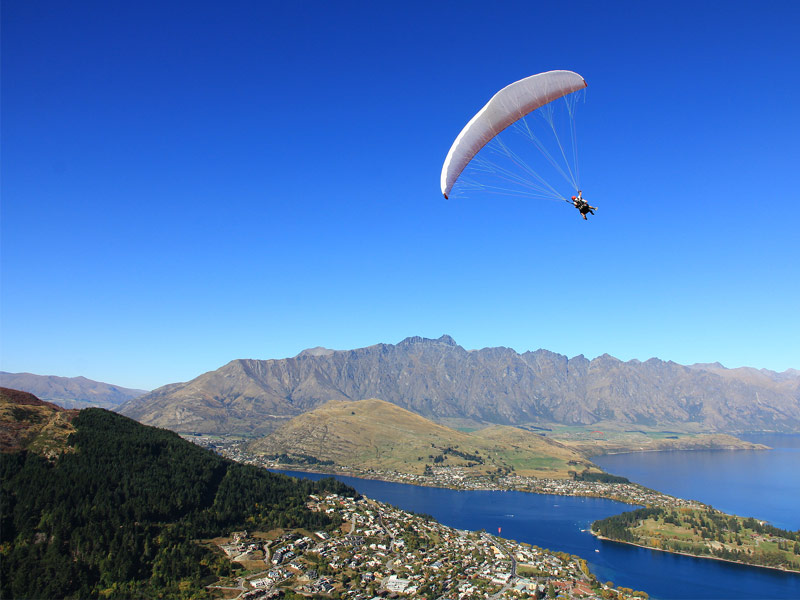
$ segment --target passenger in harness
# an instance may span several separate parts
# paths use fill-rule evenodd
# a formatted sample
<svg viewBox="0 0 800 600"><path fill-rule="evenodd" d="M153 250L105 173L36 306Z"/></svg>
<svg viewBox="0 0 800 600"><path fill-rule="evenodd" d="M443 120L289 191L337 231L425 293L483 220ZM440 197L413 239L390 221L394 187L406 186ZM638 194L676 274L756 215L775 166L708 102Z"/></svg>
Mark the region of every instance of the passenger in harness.
<svg viewBox="0 0 800 600"><path fill-rule="evenodd" d="M582 196L582 191L579 190L577 197L572 195L572 201L574 206L578 209L584 220L587 220L587 213L595 214L593 210L597 210L597 207L590 206L586 200Z"/></svg>

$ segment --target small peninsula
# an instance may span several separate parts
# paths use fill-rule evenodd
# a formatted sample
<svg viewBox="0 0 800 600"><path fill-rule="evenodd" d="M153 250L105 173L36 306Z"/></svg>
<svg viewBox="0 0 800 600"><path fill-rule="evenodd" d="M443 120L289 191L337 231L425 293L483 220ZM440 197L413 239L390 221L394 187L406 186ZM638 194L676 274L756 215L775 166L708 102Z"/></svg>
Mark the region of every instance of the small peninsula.
<svg viewBox="0 0 800 600"><path fill-rule="evenodd" d="M785 531L751 517L745 518L726 514L709 507L685 507L674 509L651 507L615 515L593 523L591 532L599 538L632 544L643 547L707 558L713 558L734 562L789 571L800 572L800 531Z"/></svg>

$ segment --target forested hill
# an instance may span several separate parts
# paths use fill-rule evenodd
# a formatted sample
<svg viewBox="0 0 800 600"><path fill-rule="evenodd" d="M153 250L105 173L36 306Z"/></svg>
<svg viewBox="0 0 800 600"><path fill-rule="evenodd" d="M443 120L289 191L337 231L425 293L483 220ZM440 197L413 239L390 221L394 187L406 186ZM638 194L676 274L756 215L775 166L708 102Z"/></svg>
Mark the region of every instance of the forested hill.
<svg viewBox="0 0 800 600"><path fill-rule="evenodd" d="M228 560L192 540L218 536L239 529L268 530L277 527L302 527L314 530L336 527L337 523L326 515L309 511L305 505L308 495L326 490L353 496L355 491L332 479L316 482L298 480L233 462L183 440L174 433L150 427L102 409L84 409L71 421L76 430L67 438L65 452L53 459L25 450L3 454L0 463L2 510L0 529L0 598L118 598L208 598L204 585L209 577L227 574L232 567Z"/></svg>

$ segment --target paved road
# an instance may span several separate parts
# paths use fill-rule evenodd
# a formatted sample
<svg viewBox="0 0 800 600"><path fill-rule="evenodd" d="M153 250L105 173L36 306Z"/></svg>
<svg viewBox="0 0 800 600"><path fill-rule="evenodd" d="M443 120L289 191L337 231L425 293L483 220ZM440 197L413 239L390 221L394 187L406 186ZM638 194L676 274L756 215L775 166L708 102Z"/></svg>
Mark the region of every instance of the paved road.
<svg viewBox="0 0 800 600"><path fill-rule="evenodd" d="M509 552L505 545L500 542L496 539L484 533L483 536L485 541L496 546L506 554L511 563L511 576L508 581L503 587L502 589L489 598L496 599L502 598L505 592L512 587L517 576L517 561L511 552Z"/></svg>

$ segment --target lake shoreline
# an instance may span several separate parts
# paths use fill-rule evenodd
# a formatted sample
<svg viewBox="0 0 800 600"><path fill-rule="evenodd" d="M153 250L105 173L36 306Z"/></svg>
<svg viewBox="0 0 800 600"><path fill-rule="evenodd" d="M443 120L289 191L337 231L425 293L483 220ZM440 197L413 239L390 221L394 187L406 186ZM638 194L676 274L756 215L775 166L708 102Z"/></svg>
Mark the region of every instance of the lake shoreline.
<svg viewBox="0 0 800 600"><path fill-rule="evenodd" d="M770 446L772 450L765 452L720 452L716 450L702 450L667 452L641 452L599 456L592 459L603 471L626 477L647 487L681 498L694 498L727 514L751 516L788 531L797 531L800 527L795 498L800 497L800 471L796 468L800 457L800 434L786 434L781 436L769 435L754 436L746 439Z"/></svg>
<svg viewBox="0 0 800 600"><path fill-rule="evenodd" d="M697 556L650 552L630 544L605 544L588 532L594 522L633 510L628 505L603 498L570 496L538 493L517 494L495 490L475 494L470 490L457 490L440 487L405 484L375 478L367 479L335 474L336 478L353 487L365 496L379 500L415 513L430 515L439 522L458 529L495 532L505 537L545 548L583 557L600 581L614 581L616 585L647 591L653 597L668 600L749 600L753 598L800 598L800 580L795 573L773 569L738 569L723 561L700 561ZM330 475L317 472L295 470L284 473L291 476L317 479Z"/></svg>
<svg viewBox="0 0 800 600"><path fill-rule="evenodd" d="M632 542L619 540L603 536L590 529L589 532L595 537L603 541L608 541L650 550L700 559L709 559L743 566L782 572L784 573L800 575L800 571L793 570L779 567L774 567L750 563L713 556L692 554L691 553L662 549Z"/></svg>
<svg viewBox="0 0 800 600"><path fill-rule="evenodd" d="M615 456L629 454L664 453L677 452L710 451L726 451L730 452L749 451L771 451L775 448L761 444L756 444L755 447L713 447L693 448L689 449L683 448L668 448L636 449L638 450L629 449L614 451L600 452L588 455L589 458L594 458L606 456Z"/></svg>
<svg viewBox="0 0 800 600"><path fill-rule="evenodd" d="M367 473L354 469L340 467L337 471L310 468L306 465L269 464L258 466L277 471L293 471L333 476L339 475L361 479L456 491L521 492L533 494L575 497L595 498L615 501L633 506L653 506L675 508L687 507L694 508L707 507L703 503L668 495L633 482L622 483L616 482L591 482L569 479L518 478L512 483L502 481L495 483L461 481L457 484L429 479L416 478L412 479L405 473Z"/></svg>
<svg viewBox="0 0 800 600"><path fill-rule="evenodd" d="M620 502L632 506L643 506L627 499L608 495L596 495L575 493L571 494L509 488L498 488L483 490L478 490L441 485L433 483L412 483L384 478L375 475L363 476L350 472L343 471L336 473L320 470L301 469L294 467L290 469L270 467L276 471L287 470L333 476L339 475L388 483L397 483L437 489L446 489L456 491L480 491L503 492L514 491L534 494L570 497L577 497L598 498ZM597 539L625 544L641 548L700 559L710 559L739 565L759 568L786 573L800 575L800 571L778 567L749 563L707 555L701 555L663 549L605 537L595 532L590 527L589 531ZM683 499L677 498L678 501L693 502ZM663 496L669 498L673 497L663 494ZM659 491L655 493L662 495Z"/></svg>

